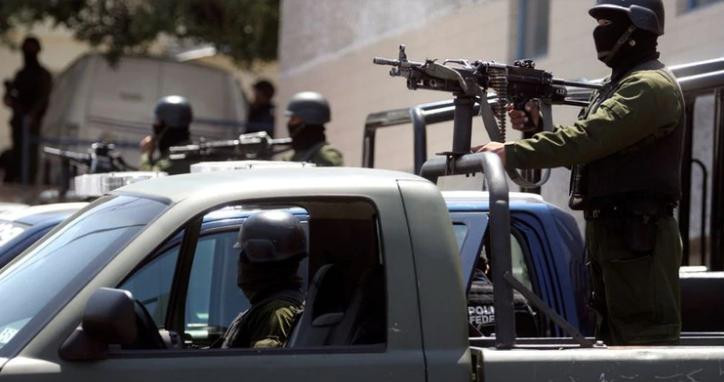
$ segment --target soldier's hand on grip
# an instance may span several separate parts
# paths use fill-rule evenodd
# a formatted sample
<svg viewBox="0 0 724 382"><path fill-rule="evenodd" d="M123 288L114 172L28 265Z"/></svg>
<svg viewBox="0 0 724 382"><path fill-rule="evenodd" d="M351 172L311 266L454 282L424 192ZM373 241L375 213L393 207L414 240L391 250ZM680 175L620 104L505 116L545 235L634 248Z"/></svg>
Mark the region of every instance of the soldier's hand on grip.
<svg viewBox="0 0 724 382"><path fill-rule="evenodd" d="M513 129L524 132L536 132L541 130L540 121L541 117L540 112L540 106L536 100L530 100L525 105L523 110L516 109L513 103L507 105L508 113Z"/></svg>
<svg viewBox="0 0 724 382"><path fill-rule="evenodd" d="M139 150L140 148L141 153L151 153L156 150L155 149L155 139L151 136L145 136L141 141L139 145Z"/></svg>

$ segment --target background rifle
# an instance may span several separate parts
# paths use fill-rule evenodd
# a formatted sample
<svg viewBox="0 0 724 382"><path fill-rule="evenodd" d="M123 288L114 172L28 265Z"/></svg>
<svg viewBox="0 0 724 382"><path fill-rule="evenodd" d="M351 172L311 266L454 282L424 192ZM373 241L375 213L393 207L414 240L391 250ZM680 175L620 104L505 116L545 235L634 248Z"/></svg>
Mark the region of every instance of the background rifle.
<svg viewBox="0 0 724 382"><path fill-rule="evenodd" d="M239 135L238 139L215 141L199 142L201 143L182 146L173 146L169 148L171 160L202 161L227 160L238 159L236 160L257 159L266 160L277 154L282 153L291 149L291 138L285 138L273 139L265 132L258 132Z"/></svg>
<svg viewBox="0 0 724 382"><path fill-rule="evenodd" d="M92 144L87 153L81 153L45 146L43 148L43 152L48 155L54 156L66 160L70 163L83 166L87 169L87 173L91 174L104 173L118 171L134 171L136 169L126 163L120 154L115 149L115 145L101 142L97 142Z"/></svg>
<svg viewBox="0 0 724 382"><path fill-rule="evenodd" d="M84 167L87 174L95 174L122 171L136 171L137 169L127 164L119 153L115 149L115 145L102 142L92 143L86 154L47 146L42 147L44 154L60 158L62 164L59 185L58 196L59 200L64 201L69 190L71 180L78 174L78 167Z"/></svg>

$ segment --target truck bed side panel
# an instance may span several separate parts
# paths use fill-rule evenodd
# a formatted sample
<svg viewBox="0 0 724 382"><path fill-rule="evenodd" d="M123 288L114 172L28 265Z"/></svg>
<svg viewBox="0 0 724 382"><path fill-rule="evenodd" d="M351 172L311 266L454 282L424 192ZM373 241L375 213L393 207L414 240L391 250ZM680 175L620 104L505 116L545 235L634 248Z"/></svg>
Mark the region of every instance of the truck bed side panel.
<svg viewBox="0 0 724 382"><path fill-rule="evenodd" d="M724 347L641 347L639 348L545 350L500 350L472 348L474 353L482 352L482 381L488 382L501 381L563 381L567 382L588 381L724 381Z"/></svg>

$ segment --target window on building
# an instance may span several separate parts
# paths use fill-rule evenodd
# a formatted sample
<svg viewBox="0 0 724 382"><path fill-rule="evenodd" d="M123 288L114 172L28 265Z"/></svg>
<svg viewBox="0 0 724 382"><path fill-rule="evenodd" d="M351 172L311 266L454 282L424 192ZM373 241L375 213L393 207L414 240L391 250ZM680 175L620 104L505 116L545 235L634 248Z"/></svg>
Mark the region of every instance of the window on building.
<svg viewBox="0 0 724 382"><path fill-rule="evenodd" d="M680 12L686 12L708 5L723 1L721 0L679 0L679 8L678 6Z"/></svg>
<svg viewBox="0 0 724 382"><path fill-rule="evenodd" d="M518 59L523 58L534 58L544 56L548 53L549 35L550 0L517 0L516 27L514 44L515 42L514 58Z"/></svg>

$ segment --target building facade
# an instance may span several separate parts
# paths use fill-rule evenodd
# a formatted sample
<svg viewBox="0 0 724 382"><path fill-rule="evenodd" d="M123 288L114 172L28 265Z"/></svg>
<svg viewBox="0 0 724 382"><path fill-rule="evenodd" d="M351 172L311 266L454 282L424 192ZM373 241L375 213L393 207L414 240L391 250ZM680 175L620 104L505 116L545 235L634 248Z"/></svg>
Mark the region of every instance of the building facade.
<svg viewBox="0 0 724 382"><path fill-rule="evenodd" d="M467 58L508 62L518 58L535 58L537 67L554 73L557 77L570 79L601 78L610 72L597 58L591 34L596 22L586 13L595 1L572 0L371 0L362 2L351 0L287 0L282 2L282 20L280 34L280 106L295 92L314 89L328 97L332 106L332 121L328 126L327 139L341 149L348 165L360 165L364 120L369 113L450 98L447 94L427 91L409 91L401 78L390 78L387 74L389 68L371 64L374 56L396 58L398 44L406 44L409 58ZM724 29L719 26L724 17L724 2L717 0L665 0L667 14L666 33L658 42L663 62L672 65L724 56ZM376 167L412 171L412 129L408 126L385 129L377 134ZM701 97L696 101L694 143L695 158L712 168L713 97ZM542 189L544 197L562 208L567 208L569 170L554 168L550 181ZM428 153L446 151L451 147L452 124L432 126L428 132ZM694 168L692 178L692 237L700 233L701 172ZM555 123L573 122L578 111L570 107L555 107L554 114ZM488 141L480 122L475 121L472 143L481 144ZM454 187L480 187L480 177L474 181L454 182ZM520 134L509 130L506 135L512 140Z"/></svg>

